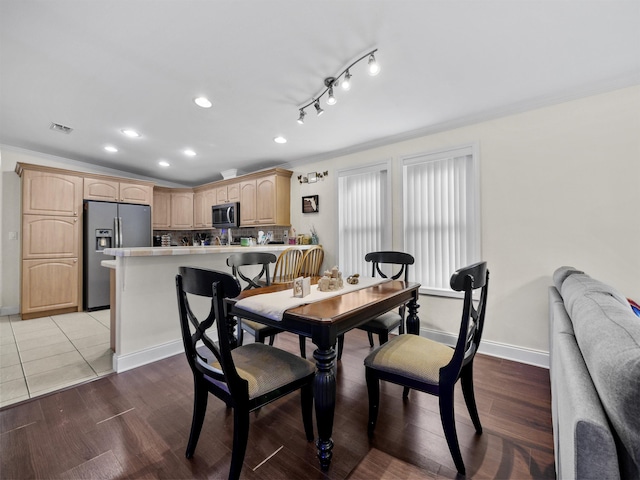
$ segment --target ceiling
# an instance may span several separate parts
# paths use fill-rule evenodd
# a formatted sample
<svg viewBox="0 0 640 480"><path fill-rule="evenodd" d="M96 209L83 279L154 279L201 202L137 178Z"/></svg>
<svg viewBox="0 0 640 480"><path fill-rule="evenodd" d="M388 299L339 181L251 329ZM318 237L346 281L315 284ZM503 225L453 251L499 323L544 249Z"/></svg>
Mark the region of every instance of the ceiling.
<svg viewBox="0 0 640 480"><path fill-rule="evenodd" d="M233 168L244 174L265 168L317 160L500 115L640 83L640 3L636 1L433 1L173 0L0 0L0 143L183 185L197 185L222 178L219 172ZM325 114L318 118L310 107L303 126L296 123L300 108L324 90L324 77L334 76L374 47L381 72L374 78L366 74L366 59L352 68L352 89L346 93L336 88L337 105L329 106L321 99ZM201 94L212 100L212 108L200 109L192 101ZM52 121L74 129L69 135L49 129ZM127 127L139 131L142 137L131 140L120 132ZM104 145L116 145L118 153L106 153ZM289 141L284 145L272 141L279 134ZM198 155L186 158L183 149L192 148ZM162 158L171 164L165 169L157 165Z"/></svg>

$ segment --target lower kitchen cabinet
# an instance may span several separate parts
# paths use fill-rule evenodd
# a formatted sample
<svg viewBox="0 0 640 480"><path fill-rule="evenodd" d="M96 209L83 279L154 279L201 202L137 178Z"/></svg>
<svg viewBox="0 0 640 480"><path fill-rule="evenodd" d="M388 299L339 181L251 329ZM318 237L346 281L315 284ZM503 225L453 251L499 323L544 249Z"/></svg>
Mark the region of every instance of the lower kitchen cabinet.
<svg viewBox="0 0 640 480"><path fill-rule="evenodd" d="M37 317L39 312L63 313L67 311L77 311L78 303L78 293L79 263L77 258L70 259L54 259L22 260L22 301L21 310L22 318L25 319Z"/></svg>

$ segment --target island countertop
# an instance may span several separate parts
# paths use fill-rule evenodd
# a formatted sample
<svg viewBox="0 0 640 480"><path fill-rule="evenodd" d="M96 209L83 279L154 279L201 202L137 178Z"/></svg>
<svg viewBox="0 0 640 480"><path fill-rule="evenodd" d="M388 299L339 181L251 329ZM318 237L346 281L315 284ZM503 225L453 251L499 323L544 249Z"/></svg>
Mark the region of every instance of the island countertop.
<svg viewBox="0 0 640 480"><path fill-rule="evenodd" d="M226 246L182 246L160 247L142 247L120 248L107 248L102 252L106 255L111 255L117 257L134 257L157 256L192 255L223 254L250 252L280 252L290 247L296 247L305 250L313 245L295 245L273 244L246 247L237 245Z"/></svg>

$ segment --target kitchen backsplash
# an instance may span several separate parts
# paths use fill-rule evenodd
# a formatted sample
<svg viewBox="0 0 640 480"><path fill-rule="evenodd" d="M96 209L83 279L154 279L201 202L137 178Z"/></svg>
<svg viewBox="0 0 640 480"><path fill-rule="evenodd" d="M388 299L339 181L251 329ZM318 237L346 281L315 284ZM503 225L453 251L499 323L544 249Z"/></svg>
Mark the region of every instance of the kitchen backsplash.
<svg viewBox="0 0 640 480"><path fill-rule="evenodd" d="M192 245L196 242L200 242L204 241L206 245L213 245L215 241L216 236L220 238L222 243L226 243L227 235L227 229L213 229L209 230L186 230L182 231L172 230L153 230L154 238L164 235L169 235L171 239L171 245ZM285 234L289 229L286 227L249 227L247 228L231 228L234 243L240 243L240 239L244 237L252 237L257 239L259 230L265 233L273 232L273 242L283 243Z"/></svg>

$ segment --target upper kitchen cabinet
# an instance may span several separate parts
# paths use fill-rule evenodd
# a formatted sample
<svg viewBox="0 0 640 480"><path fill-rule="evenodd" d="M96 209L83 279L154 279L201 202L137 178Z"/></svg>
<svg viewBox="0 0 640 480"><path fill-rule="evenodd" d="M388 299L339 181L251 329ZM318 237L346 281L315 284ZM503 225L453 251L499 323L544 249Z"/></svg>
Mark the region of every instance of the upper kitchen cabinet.
<svg viewBox="0 0 640 480"><path fill-rule="evenodd" d="M280 169L273 169L267 171L245 176L240 183L240 210L241 226L290 226L290 179L293 172Z"/></svg>
<svg viewBox="0 0 640 480"><path fill-rule="evenodd" d="M70 216L80 216L82 212L82 201L83 181L82 177L63 173L54 169L48 169L40 166L38 170L33 170L23 163L16 166L17 173L22 177L22 214Z"/></svg>
<svg viewBox="0 0 640 480"><path fill-rule="evenodd" d="M212 228L212 206L217 204L217 189L210 187L202 190L198 190L194 191L193 200L193 214L194 228Z"/></svg>
<svg viewBox="0 0 640 480"><path fill-rule="evenodd" d="M227 203L236 202L240 201L240 183L227 184L229 185L218 186L216 189L216 204L219 205Z"/></svg>
<svg viewBox="0 0 640 480"><path fill-rule="evenodd" d="M109 178L97 177L86 177L84 180L84 199L91 200L98 200L115 202L151 205L153 196L153 185L142 183L124 182Z"/></svg>
<svg viewBox="0 0 640 480"><path fill-rule="evenodd" d="M159 230L168 229L175 229L179 230L188 229L192 229L194 224L194 195L192 189L167 189L155 187L153 194L153 229Z"/></svg>

